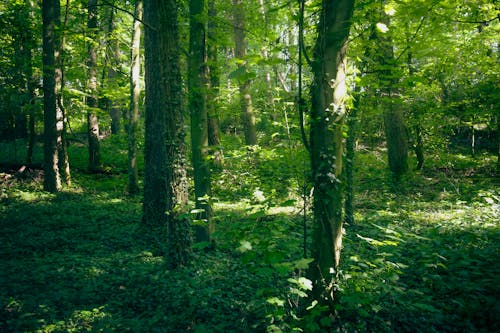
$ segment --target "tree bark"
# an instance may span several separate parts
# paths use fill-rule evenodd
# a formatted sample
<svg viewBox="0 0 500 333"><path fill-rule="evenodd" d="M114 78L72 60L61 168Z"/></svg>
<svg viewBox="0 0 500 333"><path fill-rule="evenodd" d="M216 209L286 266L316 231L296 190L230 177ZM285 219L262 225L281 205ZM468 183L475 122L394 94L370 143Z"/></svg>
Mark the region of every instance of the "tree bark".
<svg viewBox="0 0 500 333"><path fill-rule="evenodd" d="M222 166L223 155L222 150L220 147L220 135L218 114L217 109L220 84L220 74L217 54L216 25L217 14L216 11L214 1L209 1L208 8L207 44L207 56L209 84L207 95L208 141L211 151L210 153L213 155L212 163L214 167L221 168Z"/></svg>
<svg viewBox="0 0 500 333"><path fill-rule="evenodd" d="M167 239L161 239L161 235L154 235L154 232L163 232L164 224L166 220L167 198L166 151L166 135L165 130L166 126L165 111L163 103L165 91L162 87L166 83L162 80L161 63L158 58L161 52L159 31L158 0L144 0L144 21L148 24L144 32L145 54L145 118L144 181L143 222L158 244L163 244Z"/></svg>
<svg viewBox="0 0 500 333"><path fill-rule="evenodd" d="M44 103L44 190L51 192L56 192L61 190L61 182L59 173L57 144L58 138L58 131L56 126L57 104L57 95L60 83L60 71L58 67L59 50L58 50L60 35L59 29L60 23L60 5L59 0L43 0L42 7L43 33L43 81Z"/></svg>
<svg viewBox="0 0 500 333"><path fill-rule="evenodd" d="M177 2L173 0L159 0L160 28L160 44L162 49L160 53L160 60L165 67L162 71L166 90L165 99L166 120L167 166L167 219L168 241L167 265L172 268L187 265L190 255L190 246L189 221L181 215L185 212L188 199L186 167L186 155L184 121L184 115L182 111L182 89L180 69L177 11Z"/></svg>
<svg viewBox="0 0 500 333"><path fill-rule="evenodd" d="M245 142L246 145L257 145L257 140L255 124L255 117L252 105L252 98L250 92L250 80L246 78L242 78L238 80L239 82L240 101L241 109L241 116L244 128ZM240 62L239 67L243 73L247 73L246 56L246 47L245 20L243 4L242 0L232 0L234 13L234 26L235 48L235 56Z"/></svg>
<svg viewBox="0 0 500 333"><path fill-rule="evenodd" d="M137 137L139 110L140 88L140 66L141 68L140 58L141 23L143 12L143 5L142 0L136 0L135 9L135 18L133 25L133 30L131 50L131 63L130 86L131 93L130 94L130 105L128 119L128 171L129 169L128 193L132 195L139 193L138 177L137 154Z"/></svg>
<svg viewBox="0 0 500 333"><path fill-rule="evenodd" d="M61 50L60 58L61 88L57 94L57 102L58 106L57 119L57 128L60 129L60 135L58 138L58 159L59 171L62 179L67 186L71 185L71 176L68 152L67 130L68 124L67 113L64 107L63 98L63 91L65 83L64 69L65 63L64 48L65 50L66 37L65 33L68 21L69 13L69 0L66 0L64 19L62 28L60 50Z"/></svg>
<svg viewBox="0 0 500 333"><path fill-rule="evenodd" d="M196 241L209 241L210 237L210 221L211 209L208 198L210 194L210 171L208 161L208 126L207 97L206 93L208 84L207 75L206 40L206 23L207 13L205 0L191 0L189 4L190 16L190 27L188 73L189 105L191 116L191 140L193 173L194 177L195 201L196 208L204 211L196 215L196 219L200 220L200 224L195 224L195 231Z"/></svg>
<svg viewBox="0 0 500 333"><path fill-rule="evenodd" d="M389 168L396 180L408 171L408 145L403 113L400 104L400 98L395 87L394 87L397 82L398 73L395 72L395 61L392 37L389 32L382 33L374 27L374 33L377 44L376 60L378 68L378 77L381 87L380 92L382 96L382 104L384 108L384 123L387 147ZM381 9L382 22L389 26L390 21L388 15Z"/></svg>
<svg viewBox="0 0 500 333"><path fill-rule="evenodd" d="M87 105L88 144L89 158L89 170L97 170L100 165L100 159L99 126L96 111L98 107L97 86L97 4L97 0L88 0L88 18L87 25L90 42L89 41L88 54L88 77L87 90L88 88Z"/></svg>
<svg viewBox="0 0 500 333"><path fill-rule="evenodd" d="M320 16L317 39L314 52L315 58L312 69L314 74L311 90L312 98L311 123L311 149L312 177L314 185L314 199L313 208L314 218L312 255L314 260L310 267L309 275L313 283L313 296L319 303L332 305L334 301L335 286L337 278L342 244L343 213L342 162L344 149L343 136L343 127L345 112L344 100L346 93L346 63L345 58L347 46L347 41L353 13L354 0L346 0L334 1L323 0Z"/></svg>
<svg viewBox="0 0 500 333"><path fill-rule="evenodd" d="M119 64L120 54L120 50L117 38L113 36L115 29L115 7L109 7L109 19L106 33L107 35L107 44L106 48L107 58L111 61L107 62L107 78L108 82L112 82L118 75L115 67ZM121 129L121 112L116 100L113 98L108 97L105 104L111 119L111 134L118 134Z"/></svg>
<svg viewBox="0 0 500 333"><path fill-rule="evenodd" d="M150 239L165 255L168 267L174 268L188 264L190 254L189 220L181 216L187 205L187 188L184 122L184 116L182 112L177 13L176 0L145 0L144 5L144 18L147 25L145 32L146 125L145 144L145 166L143 216L143 224L149 232Z"/></svg>

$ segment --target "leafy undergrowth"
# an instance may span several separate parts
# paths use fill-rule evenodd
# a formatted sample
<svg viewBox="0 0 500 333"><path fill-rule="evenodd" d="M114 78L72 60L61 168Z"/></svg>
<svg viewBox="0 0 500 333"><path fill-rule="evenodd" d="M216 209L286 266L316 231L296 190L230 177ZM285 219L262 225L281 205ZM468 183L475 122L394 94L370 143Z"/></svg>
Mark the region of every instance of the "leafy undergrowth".
<svg viewBox="0 0 500 333"><path fill-rule="evenodd" d="M75 175L74 186L57 195L42 193L39 175L22 179L3 173L0 177L0 332L108 332L117 331L146 332L417 332L494 332L499 330L500 309L498 304L500 271L498 267L500 236L498 223L500 211L500 194L491 179L459 174L453 168L444 170L431 166L423 172L410 175L396 186L384 173L382 160L374 152L359 155L356 189L356 224L346 226L339 296L335 317L326 316L307 299L308 282L304 277L310 260L303 257L303 227L297 188L302 165L294 166L284 152L259 150L245 153L245 157L228 161L232 171L221 172L215 180L224 194L215 208L217 250L211 251L195 250L192 266L175 271L167 271L161 257L153 255L138 233L141 214L140 198L129 198L124 194L126 175ZM243 184L247 197L230 179L242 181L245 174L249 177ZM281 172L288 174L286 182L273 175ZM260 173L268 175L264 185ZM234 195L238 202L228 201Z"/></svg>

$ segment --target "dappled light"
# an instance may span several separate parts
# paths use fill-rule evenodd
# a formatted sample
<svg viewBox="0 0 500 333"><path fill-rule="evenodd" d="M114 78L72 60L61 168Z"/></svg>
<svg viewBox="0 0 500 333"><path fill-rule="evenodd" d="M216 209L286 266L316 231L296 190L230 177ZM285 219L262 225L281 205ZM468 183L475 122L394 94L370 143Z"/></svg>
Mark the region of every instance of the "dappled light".
<svg viewBox="0 0 500 333"><path fill-rule="evenodd" d="M377 0L258 0L84 0L0 1L0 295L0 332L31 333L82 332L303 333L466 333L500 332L500 71L500 7L492 0Z"/></svg>

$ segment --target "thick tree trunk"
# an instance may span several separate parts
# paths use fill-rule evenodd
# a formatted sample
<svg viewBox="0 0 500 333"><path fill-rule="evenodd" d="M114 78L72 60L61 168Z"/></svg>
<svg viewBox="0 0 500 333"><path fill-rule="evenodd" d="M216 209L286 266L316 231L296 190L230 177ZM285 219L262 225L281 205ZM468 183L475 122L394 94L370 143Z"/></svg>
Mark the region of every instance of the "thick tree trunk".
<svg viewBox="0 0 500 333"><path fill-rule="evenodd" d="M136 19L133 24L133 31L131 52L130 97L131 98L128 119L128 168L129 172L128 193L132 195L139 193L138 177L137 154L137 135L139 111L140 89L140 50L141 28L140 20L142 20L143 8L142 0L136 0L135 9L135 15Z"/></svg>
<svg viewBox="0 0 500 333"><path fill-rule="evenodd" d="M344 99L346 92L346 65L345 56L354 3L353 0L328 1L323 0L313 66L314 80L311 88L312 98L311 123L311 149L312 177L314 184L314 202L313 206L314 220L312 255L314 260L310 267L309 275L313 283L313 296L321 303L331 305L334 300L335 285L337 280L342 242L343 214L342 166L343 152L343 125L345 113Z"/></svg>
<svg viewBox="0 0 500 333"><path fill-rule="evenodd" d="M250 82L247 78L238 79L239 83L240 100L241 110L241 116L244 128L245 142L246 145L257 145L257 138L255 124L255 117L252 105L252 98L250 92ZM246 72L246 45L245 20L243 4L242 0L232 0L234 13L234 26L235 48L235 57L241 61L239 66L242 72Z"/></svg>
<svg viewBox="0 0 500 333"><path fill-rule="evenodd" d="M60 44L59 39L60 34L59 30L60 22L60 5L59 0L43 0L42 8L43 30L43 80L44 102L44 190L51 192L58 192L61 188L61 182L59 173L57 144L58 138L58 131L56 126L57 104L57 95L61 79L60 74L58 57L59 53L58 47Z"/></svg>
<svg viewBox="0 0 500 333"><path fill-rule="evenodd" d="M189 4L190 14L190 27L188 73L189 105L191 116L191 127L192 161L194 178L195 198L195 202L196 208L203 211L198 214L196 219L200 220L200 224L195 225L195 231L196 241L209 241L210 236L209 227L211 211L208 198L210 194L210 171L208 161L208 128L207 97L206 93L208 82L207 78L206 49L206 18L207 16L205 0L191 0ZM201 224L204 220L208 224Z"/></svg>
<svg viewBox="0 0 500 333"><path fill-rule="evenodd" d="M177 12L177 2L173 0L159 0L160 32L160 43L161 47L160 60L164 65L162 72L164 79L166 91L165 98L166 121L167 165L167 219L168 241L167 263L170 268L187 265L190 255L189 221L178 215L185 212L188 199L186 167L186 155L184 121L184 115L182 111L182 89L180 69Z"/></svg>
<svg viewBox="0 0 500 333"><path fill-rule="evenodd" d="M163 244L167 239L162 239L162 233L154 235L155 231L163 232L164 224L166 220L167 198L166 149L166 128L165 109L163 104L165 91L162 87L166 83L162 80L161 63L158 58L161 50L159 32L158 0L144 0L144 20L147 24L144 32L145 52L145 148L144 181L143 222L151 236L156 238L157 244Z"/></svg>
<svg viewBox="0 0 500 333"><path fill-rule="evenodd" d="M97 86L97 44L96 40L97 36L97 0L88 0L88 20L87 24L89 37L88 58L88 81L87 86L88 90L87 103L88 110L87 111L88 139L89 163L89 170L97 170L100 165L100 157L99 128L98 119L96 111L98 107Z"/></svg>
<svg viewBox="0 0 500 333"><path fill-rule="evenodd" d="M145 139L145 165L143 215L143 223L153 244L164 253L169 267L173 268L187 264L190 252L189 222L181 217L187 203L187 185L185 148L184 117L182 113L177 12L176 0L144 0L144 21L148 24L145 30L146 130Z"/></svg>

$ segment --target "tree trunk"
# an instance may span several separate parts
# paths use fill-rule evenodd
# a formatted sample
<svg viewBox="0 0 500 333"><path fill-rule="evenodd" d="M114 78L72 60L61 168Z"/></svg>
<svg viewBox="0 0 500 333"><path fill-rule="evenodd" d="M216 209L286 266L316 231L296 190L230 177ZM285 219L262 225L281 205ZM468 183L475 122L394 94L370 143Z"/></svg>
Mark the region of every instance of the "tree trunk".
<svg viewBox="0 0 500 333"><path fill-rule="evenodd" d="M239 86L241 110L241 116L244 128L245 142L246 145L257 145L257 140L255 124L255 116L253 111L251 94L250 93L250 80L246 78L239 78ZM246 57L246 45L245 22L243 3L242 0L232 0L234 13L234 26L235 48L235 57L240 60L239 68L243 74L247 72Z"/></svg>
<svg viewBox="0 0 500 333"><path fill-rule="evenodd" d="M137 154L137 135L139 111L140 89L140 50L141 28L140 20L142 20L143 8L142 0L136 0L135 9L135 18L133 25L133 31L131 53L131 63L130 86L131 90L130 99L131 97L128 120L128 160L129 170L128 193L132 195L139 193L138 177Z"/></svg>
<svg viewBox="0 0 500 333"><path fill-rule="evenodd" d="M143 224L149 232L149 238L165 255L168 267L173 268L187 264L190 252L189 222L181 216L187 205L187 185L185 151L184 117L182 113L177 12L176 0L145 0L144 5L144 18L147 25L145 32L146 127L145 140L145 165L143 215Z"/></svg>
<svg viewBox="0 0 500 333"><path fill-rule="evenodd" d="M417 160L417 165L416 169L418 170L422 170L425 159L424 156L424 146L422 134L422 129L420 125L416 125L415 128L416 141L415 148L414 148Z"/></svg>
<svg viewBox="0 0 500 333"><path fill-rule="evenodd" d="M211 148L211 153L213 156L212 162L214 167L221 168L222 166L223 155L220 145L219 123L217 111L220 82L220 74L217 53L216 28L216 22L217 16L214 1L209 1L208 8L208 23L207 36L208 38L207 55L209 83L209 88L207 93L208 133L208 144Z"/></svg>
<svg viewBox="0 0 500 333"><path fill-rule="evenodd" d="M108 82L112 82L118 75L116 68L118 66L120 57L120 50L117 38L113 36L115 29L115 8L111 7L109 14L109 19L106 34L107 32L107 42L106 49L107 59L111 60L107 64L107 78ZM111 134L118 134L121 129L121 113L117 103L114 99L108 97L105 104L111 119ZM114 5L114 0L112 4Z"/></svg>
<svg viewBox="0 0 500 333"><path fill-rule="evenodd" d="M159 31L158 0L144 0L144 20L147 24L144 31L145 53L145 124L144 175L143 223L157 244L161 246L167 240L161 236L165 236L164 224L166 220L167 198L166 151L166 135L165 130L166 124L164 102L165 89L161 89L166 83L162 80L161 63L158 58L161 52Z"/></svg>
<svg viewBox="0 0 500 333"><path fill-rule="evenodd" d="M359 111L358 110L360 103L360 93L359 89L356 89L352 108L347 120L347 124L348 132L346 140L345 167L346 190L345 197L345 222L350 225L355 224L354 215L354 167L355 147L355 143L357 135L357 130L358 120L357 116Z"/></svg>
<svg viewBox="0 0 500 333"><path fill-rule="evenodd" d="M345 57L350 26L353 12L354 0L346 0L334 1L323 0L317 39L315 48L313 68L314 77L311 89L312 99L311 122L311 149L312 177L314 185L314 200L313 207L314 219L312 256L314 260L310 267L309 274L313 283L313 297L321 303L329 305L333 304L342 244L343 212L342 168L343 148L343 127L345 112L344 102L346 91L346 64Z"/></svg>
<svg viewBox="0 0 500 333"><path fill-rule="evenodd" d="M196 241L209 241L210 230L209 226L210 222L211 208L209 204L208 197L210 194L210 171L208 161L208 118L206 98L206 94L208 82L207 78L206 49L206 18L207 16L205 0L192 0L189 2L190 18L190 27L188 71L189 106L191 114L191 127L192 161L194 178L195 198L195 202L196 208L204 211L196 215L196 219L202 224L195 224L195 231Z"/></svg>
<svg viewBox="0 0 500 333"><path fill-rule="evenodd" d="M167 157L167 216L168 242L167 265L172 268L187 265L190 255L189 221L181 215L185 212L188 199L186 167L186 154L184 124L184 115L182 111L182 89L180 69L177 12L177 2L173 0L159 0L160 28L160 44L162 48L160 54L160 60L165 67L162 71L165 82L166 92L165 97L166 123Z"/></svg>
<svg viewBox="0 0 500 333"><path fill-rule="evenodd" d="M387 146L388 156L389 168L395 177L397 179L408 171L408 146L405 126L403 120L403 111L392 101L389 99L396 98L390 91L388 96L389 100L384 111L384 123Z"/></svg>
<svg viewBox="0 0 500 333"><path fill-rule="evenodd" d="M35 123L35 104L37 80L33 72L33 51L37 46L33 35L33 31L30 29L31 25L34 21L34 3L30 0L25 0L25 4L27 11L26 25L21 33L24 35L23 40L24 40L23 55L24 80L23 85L25 86L27 98L26 106L28 111L26 113L28 116L28 131L27 154L26 163L31 164L32 162L36 136Z"/></svg>
<svg viewBox="0 0 500 333"><path fill-rule="evenodd" d="M71 185L71 177L68 153L67 129L68 125L67 113L64 107L63 98L63 91L65 83L64 69L65 59L64 48L65 50L66 37L65 33L68 21L69 13L69 0L66 0L64 20L62 29L60 49L61 86L61 88L58 92L57 97L58 110L57 115L57 127L60 131L60 135L58 139L58 162L60 174L62 179L67 186Z"/></svg>
<svg viewBox="0 0 500 333"><path fill-rule="evenodd" d="M44 190L51 192L58 192L61 188L61 183L58 166L58 154L57 150L58 132L56 127L57 103L57 95L61 79L60 74L58 57L59 53L58 47L60 44L59 38L60 34L59 30L60 22L60 5L59 0L43 0L42 7L43 31L43 80L44 102Z"/></svg>
<svg viewBox="0 0 500 333"><path fill-rule="evenodd" d="M88 82L87 86L88 90L87 103L88 144L89 158L89 170L97 170L100 165L99 130L98 118L95 110L98 108L97 85L97 4L97 0L88 0L88 19L87 26L89 30L88 64Z"/></svg>
<svg viewBox="0 0 500 333"><path fill-rule="evenodd" d="M395 62L392 37L389 32L382 33L374 27L374 34L377 44L377 49L376 58L378 69L378 77L381 87L382 103L384 107L384 123L388 155L388 161L389 167L396 180L408 171L408 145L403 113L400 104L400 99L394 86L397 82L398 73L395 73ZM389 26L389 16L381 9L383 23Z"/></svg>
<svg viewBox="0 0 500 333"><path fill-rule="evenodd" d="M266 115L261 118L264 123L262 128L267 129L267 116L273 122L277 120L277 116L275 111L273 91L272 83L271 78L271 67L267 65L264 73L264 77L266 89L265 96L265 111L264 114ZM269 27L267 15L264 0L259 0L259 4L260 14L263 20L264 24L265 37L266 41L268 40L267 32L269 31ZM265 45L262 49L262 56L264 60L268 60L268 50Z"/></svg>

